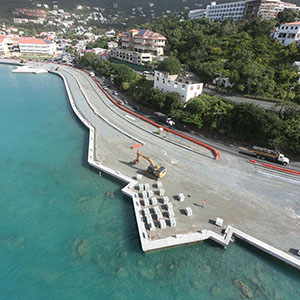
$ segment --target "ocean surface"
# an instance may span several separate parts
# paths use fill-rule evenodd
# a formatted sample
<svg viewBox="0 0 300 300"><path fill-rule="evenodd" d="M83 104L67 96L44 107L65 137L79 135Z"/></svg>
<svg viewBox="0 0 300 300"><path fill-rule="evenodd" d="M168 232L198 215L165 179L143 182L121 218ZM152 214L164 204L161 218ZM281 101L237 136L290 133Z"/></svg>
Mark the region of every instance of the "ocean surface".
<svg viewBox="0 0 300 300"><path fill-rule="evenodd" d="M62 80L57 76L49 74L14 74L10 72L14 67L0 64L0 251L0 299L138 299L247 299L300 299L300 276L299 272L240 242L231 243L226 251L212 242L206 242L144 254L141 250L131 200L121 194L122 184L107 176L101 176L86 163L88 133L71 111Z"/></svg>

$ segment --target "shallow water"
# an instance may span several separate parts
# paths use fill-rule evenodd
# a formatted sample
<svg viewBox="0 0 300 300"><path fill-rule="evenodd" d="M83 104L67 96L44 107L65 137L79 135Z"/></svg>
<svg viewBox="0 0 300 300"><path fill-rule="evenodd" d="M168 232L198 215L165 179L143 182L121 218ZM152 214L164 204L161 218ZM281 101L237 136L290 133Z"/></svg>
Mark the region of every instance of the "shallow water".
<svg viewBox="0 0 300 300"><path fill-rule="evenodd" d="M99 177L98 173L86 164L88 133L71 111L61 78L50 74L14 74L9 71L14 67L0 65L0 199L0 299L227 299L242 299L247 296L256 299L300 299L300 273L243 244L236 242L224 250L210 242L169 249L145 254L141 252L133 209L130 199L122 195L120 191L122 184L106 176Z"/></svg>

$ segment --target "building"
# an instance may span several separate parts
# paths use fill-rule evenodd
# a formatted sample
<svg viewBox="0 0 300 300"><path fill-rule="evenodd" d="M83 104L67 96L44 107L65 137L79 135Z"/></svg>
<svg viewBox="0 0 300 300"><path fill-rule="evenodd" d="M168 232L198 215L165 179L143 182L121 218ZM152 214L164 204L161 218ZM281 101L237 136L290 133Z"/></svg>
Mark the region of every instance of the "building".
<svg viewBox="0 0 300 300"><path fill-rule="evenodd" d="M126 32L118 36L121 38L121 47L111 49L110 57L126 61L135 64L141 65L146 63L150 63L154 60L159 60L163 56L166 38L158 33L153 32L149 30L143 29L133 29L128 32Z"/></svg>
<svg viewBox="0 0 300 300"><path fill-rule="evenodd" d="M21 37L19 40L19 45L20 53L24 53L43 54L51 55L55 54L56 50L56 44L50 42L46 40L33 38L25 38Z"/></svg>
<svg viewBox="0 0 300 300"><path fill-rule="evenodd" d="M4 36L0 36L0 52L5 52L6 51L5 46L5 37Z"/></svg>
<svg viewBox="0 0 300 300"><path fill-rule="evenodd" d="M118 43L113 41L111 41L107 43L108 47L108 49L117 48L118 47Z"/></svg>
<svg viewBox="0 0 300 300"><path fill-rule="evenodd" d="M181 101L185 103L192 98L199 96L203 90L203 83L194 83L190 80L189 76L181 74L179 75L170 75L165 72L155 71L154 80L154 87L162 92L176 92L180 95Z"/></svg>
<svg viewBox="0 0 300 300"><path fill-rule="evenodd" d="M21 24L28 23L29 20L26 18L15 18L13 20L15 25L16 24Z"/></svg>
<svg viewBox="0 0 300 300"><path fill-rule="evenodd" d="M247 1L238 1L240 2L235 2L219 4L216 4L216 2L212 2L210 6L209 4L206 9L206 18L208 18L212 21L218 20L223 21L230 18L234 21L243 18L246 2Z"/></svg>
<svg viewBox="0 0 300 300"><path fill-rule="evenodd" d="M212 2L208 5L204 11L200 9L190 11L188 15L190 19L207 18L213 21L220 20L218 21L223 21L227 19L231 19L235 21L242 18L245 19L250 19L254 18L259 17L263 19L274 19L281 10L288 9L299 10L299 7L295 4L278 0L245 0L245 1L217 4L216 2Z"/></svg>
<svg viewBox="0 0 300 300"><path fill-rule="evenodd" d="M206 9L195 9L197 10L193 10L189 11L188 16L189 19L193 19L206 18Z"/></svg>
<svg viewBox="0 0 300 300"><path fill-rule="evenodd" d="M299 10L299 7L295 4L278 0L250 0L252 1L247 1L244 14L245 18L250 19L255 17L259 17L263 19L267 19L267 20L276 18L277 14L285 9Z"/></svg>
<svg viewBox="0 0 300 300"><path fill-rule="evenodd" d="M292 43L297 42L298 43L300 39L300 22L291 22L293 23L289 23L281 24L279 29L277 31L271 32L270 36L276 39L285 45L288 45Z"/></svg>

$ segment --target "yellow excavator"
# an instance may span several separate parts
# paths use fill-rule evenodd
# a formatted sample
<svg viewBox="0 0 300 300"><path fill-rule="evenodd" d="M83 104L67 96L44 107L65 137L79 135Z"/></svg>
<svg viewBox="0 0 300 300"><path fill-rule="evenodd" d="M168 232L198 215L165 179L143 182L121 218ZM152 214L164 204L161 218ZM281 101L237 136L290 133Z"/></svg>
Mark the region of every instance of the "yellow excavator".
<svg viewBox="0 0 300 300"><path fill-rule="evenodd" d="M133 164L137 164L140 160L141 157L147 160L150 164L147 170L148 172L156 177L156 179L159 179L165 176L167 172L167 168L164 167L160 165L155 165L155 164L152 159L147 156L143 154L139 151L137 151L137 157L133 162Z"/></svg>

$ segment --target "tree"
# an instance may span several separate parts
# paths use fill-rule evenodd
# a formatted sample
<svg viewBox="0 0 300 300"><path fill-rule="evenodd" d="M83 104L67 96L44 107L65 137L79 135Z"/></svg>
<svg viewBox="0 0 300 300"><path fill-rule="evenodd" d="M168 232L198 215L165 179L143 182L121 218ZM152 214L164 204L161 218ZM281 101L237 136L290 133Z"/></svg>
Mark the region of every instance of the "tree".
<svg viewBox="0 0 300 300"><path fill-rule="evenodd" d="M284 9L283 11L279 12L276 18L276 20L279 24L292 22L296 21L299 17L299 13L297 11L290 9Z"/></svg>
<svg viewBox="0 0 300 300"><path fill-rule="evenodd" d="M158 68L159 70L167 72L170 74L178 74L181 70L181 64L179 60L174 56L170 56L164 60L160 63L159 62Z"/></svg>
<svg viewBox="0 0 300 300"><path fill-rule="evenodd" d="M178 93L174 92L168 92L167 94L166 92L166 97L165 102L163 107L163 111L167 113L171 113L172 111L183 107L183 104Z"/></svg>
<svg viewBox="0 0 300 300"><path fill-rule="evenodd" d="M127 82L129 83L130 82L136 79L137 76L133 69L125 65L115 65L114 68L115 73L114 83L119 87L121 87L122 83Z"/></svg>

